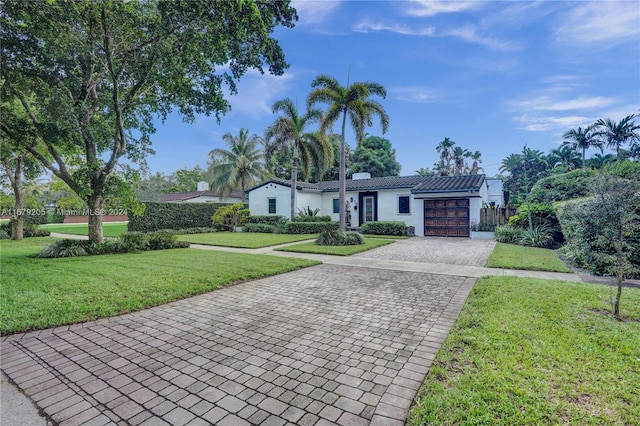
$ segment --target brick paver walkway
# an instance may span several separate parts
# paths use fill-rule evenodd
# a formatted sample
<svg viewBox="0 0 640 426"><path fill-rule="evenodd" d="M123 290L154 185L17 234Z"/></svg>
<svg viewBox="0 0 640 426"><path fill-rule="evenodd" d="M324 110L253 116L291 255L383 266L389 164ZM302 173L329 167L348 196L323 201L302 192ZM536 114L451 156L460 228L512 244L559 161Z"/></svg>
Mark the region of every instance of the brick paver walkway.
<svg viewBox="0 0 640 426"><path fill-rule="evenodd" d="M143 311L96 322L10 337L2 343L2 369L47 415L62 425L93 424L170 425L197 424L241 425L246 424L277 425L368 424L403 425L410 404L473 285L474 279L410 272L324 265L247 283Z"/></svg>

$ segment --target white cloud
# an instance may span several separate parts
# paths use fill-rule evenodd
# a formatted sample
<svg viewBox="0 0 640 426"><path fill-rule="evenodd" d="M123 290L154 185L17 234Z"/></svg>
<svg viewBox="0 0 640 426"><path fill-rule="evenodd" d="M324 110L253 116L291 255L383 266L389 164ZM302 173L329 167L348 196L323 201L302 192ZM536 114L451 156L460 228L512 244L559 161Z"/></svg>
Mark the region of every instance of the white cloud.
<svg viewBox="0 0 640 426"><path fill-rule="evenodd" d="M550 111L565 111L588 110L603 108L614 104L618 101L614 98L600 96L590 97L580 97L572 99L555 99L549 95L535 96L535 98L511 102L514 107L525 110Z"/></svg>
<svg viewBox="0 0 640 426"><path fill-rule="evenodd" d="M443 35L456 37L470 43L477 44L496 50L513 50L518 48L514 43L479 34L477 27L473 25L466 25L466 26L445 31Z"/></svg>
<svg viewBox="0 0 640 426"><path fill-rule="evenodd" d="M233 96L225 94L231 105L231 113L239 113L248 115L252 118L257 119L272 114L272 104L282 96L282 93L286 93L288 86L294 77L293 73L288 73L281 76L275 76L267 73L261 74L257 71L251 70L244 75L238 84L238 94Z"/></svg>
<svg viewBox="0 0 640 426"><path fill-rule="evenodd" d="M445 13L453 13L462 12L468 10L476 9L482 6L482 2L478 1L451 1L429 0L420 0L416 1L407 2L403 12L408 15L416 17L430 17Z"/></svg>
<svg viewBox="0 0 640 426"><path fill-rule="evenodd" d="M298 26L311 25L318 25L324 23L331 18L331 15L339 8L341 1L328 1L306 0L293 0L290 5L297 10L299 19L296 25Z"/></svg>
<svg viewBox="0 0 640 426"><path fill-rule="evenodd" d="M413 28L407 25L397 24L387 24L379 22L373 22L368 20L364 20L354 26L354 31L364 33L379 31L387 31L404 35L421 36L430 36L435 34L435 28L431 27Z"/></svg>
<svg viewBox="0 0 640 426"><path fill-rule="evenodd" d="M435 94L435 91L425 87L413 86L408 87L399 87L393 88L389 90L392 97L396 99L401 101L405 101L415 103L429 103L434 102L440 97Z"/></svg>
<svg viewBox="0 0 640 426"><path fill-rule="evenodd" d="M556 38L563 43L582 45L595 45L603 48L615 44L632 41L638 42L640 35L640 8L637 1L590 1L578 3L561 22L556 30Z"/></svg>
<svg viewBox="0 0 640 426"><path fill-rule="evenodd" d="M521 129L533 132L559 130L565 131L568 129L580 126L584 127L585 126L594 123L594 118L574 115L566 116L535 116L524 114L516 118L516 121L523 123L524 127L519 127Z"/></svg>

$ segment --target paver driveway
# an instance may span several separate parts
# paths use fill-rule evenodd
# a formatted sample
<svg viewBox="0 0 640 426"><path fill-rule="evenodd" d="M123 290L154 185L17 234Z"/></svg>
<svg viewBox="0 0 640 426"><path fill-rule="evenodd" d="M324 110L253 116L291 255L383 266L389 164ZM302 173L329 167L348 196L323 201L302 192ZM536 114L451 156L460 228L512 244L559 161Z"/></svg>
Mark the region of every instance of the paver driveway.
<svg viewBox="0 0 640 426"><path fill-rule="evenodd" d="M431 274L333 265L323 265L242 284L151 309L96 322L15 336L2 342L2 370L55 421L61 424L218 424L222 425L263 424L403 424L412 400L473 285L475 279Z"/></svg>

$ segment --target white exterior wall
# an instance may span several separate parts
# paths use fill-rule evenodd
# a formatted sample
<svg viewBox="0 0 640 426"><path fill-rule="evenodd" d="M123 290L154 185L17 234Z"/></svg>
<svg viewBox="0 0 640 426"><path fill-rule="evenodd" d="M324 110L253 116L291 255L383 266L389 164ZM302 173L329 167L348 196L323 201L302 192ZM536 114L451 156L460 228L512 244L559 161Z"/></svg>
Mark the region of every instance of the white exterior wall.
<svg viewBox="0 0 640 426"><path fill-rule="evenodd" d="M425 226L424 219L424 198L413 198L411 201L412 214L413 218L413 225L415 228L415 236L424 236L424 230Z"/></svg>
<svg viewBox="0 0 640 426"><path fill-rule="evenodd" d="M318 208L320 209L319 215L325 215L324 210L322 204L322 198L321 193L317 192L301 192L299 189L296 194L296 213L297 215L298 209L302 210L306 210L307 207L311 208L311 210Z"/></svg>
<svg viewBox="0 0 640 426"><path fill-rule="evenodd" d="M495 202L496 206L504 206L505 202L504 201L503 182L502 179L496 179L487 179L486 182L488 187L487 204L492 203L490 202Z"/></svg>
<svg viewBox="0 0 640 426"><path fill-rule="evenodd" d="M333 199L339 199L339 192L325 192L317 195L321 198L320 206L321 210L320 215L326 215L330 216L332 221L339 221L339 213L333 213ZM358 203L358 192L346 191L346 200L351 206L351 226L354 227L359 226L358 219L358 212L353 206ZM355 199L353 203L350 200L351 198Z"/></svg>
<svg viewBox="0 0 640 426"><path fill-rule="evenodd" d="M480 223L480 209L482 208L484 200L479 197L474 197L469 199L469 224L471 225L475 223Z"/></svg>
<svg viewBox="0 0 640 426"><path fill-rule="evenodd" d="M412 195L409 188L403 188L405 189L387 190L382 190L378 191L378 221L402 221L408 226L413 226L413 216L417 211L413 209L411 201ZM410 213L406 214L402 214L398 213L399 203L398 196L410 196Z"/></svg>
<svg viewBox="0 0 640 426"><path fill-rule="evenodd" d="M290 217L290 187L285 186L274 183L269 183L249 192L249 207L251 215L269 215L268 208L268 198L276 198L276 211L275 215Z"/></svg>

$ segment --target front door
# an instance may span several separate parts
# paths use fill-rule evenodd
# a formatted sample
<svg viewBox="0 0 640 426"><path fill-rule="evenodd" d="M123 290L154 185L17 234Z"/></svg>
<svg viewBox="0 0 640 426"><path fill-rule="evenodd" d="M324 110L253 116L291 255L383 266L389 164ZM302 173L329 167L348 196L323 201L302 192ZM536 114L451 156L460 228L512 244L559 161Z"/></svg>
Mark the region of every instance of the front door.
<svg viewBox="0 0 640 426"><path fill-rule="evenodd" d="M363 196L363 223L371 222L375 220L375 200L373 196Z"/></svg>

